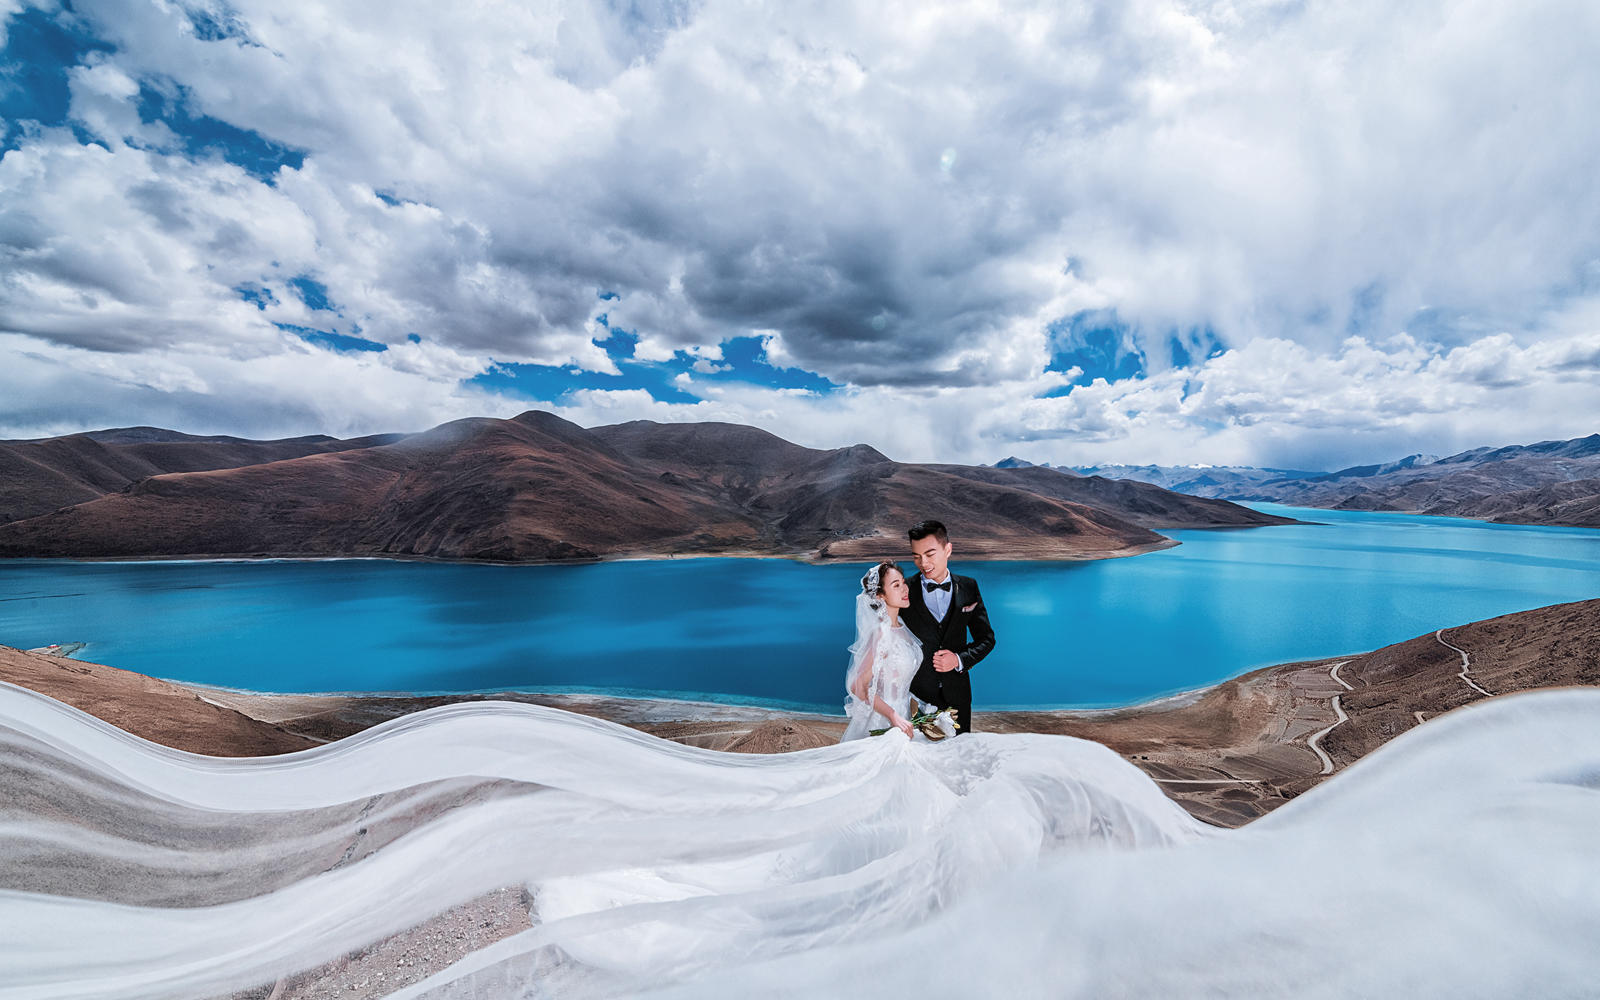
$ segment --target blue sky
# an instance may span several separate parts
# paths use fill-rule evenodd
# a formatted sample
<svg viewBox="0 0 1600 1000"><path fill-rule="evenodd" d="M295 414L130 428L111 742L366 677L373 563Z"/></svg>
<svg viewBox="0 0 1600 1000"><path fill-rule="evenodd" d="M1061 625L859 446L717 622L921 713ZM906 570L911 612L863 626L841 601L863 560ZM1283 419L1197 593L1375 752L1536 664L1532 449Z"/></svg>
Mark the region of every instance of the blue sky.
<svg viewBox="0 0 1600 1000"><path fill-rule="evenodd" d="M0 73L0 436L22 437L139 423L257 436L414 430L465 415L510 415L536 405L588 425L631 419L742 421L819 448L865 441L903 460L1237 463L1316 468L1591 432L1600 377L1600 138L1572 126L1600 96L1590 45L1600 21L1593 4L1415 5L1142 1L1085 18L1077 5L1013 2L982 8L925 4L872 16L852 5L490 3L459 11L425 4L0 0L5 45Z"/></svg>
<svg viewBox="0 0 1600 1000"><path fill-rule="evenodd" d="M640 336L630 331L607 329L609 335L596 341L615 365L616 373L586 371L578 367L508 363L496 363L470 381L478 385L539 402L564 403L576 392L629 389L646 391L658 403L694 403L700 400L682 381L692 377L702 382L739 382L772 389L793 389L824 396L840 387L819 376L799 369L774 367L767 358L761 337L736 337L696 356L680 349L664 361L640 361L635 356ZM596 322L605 327L608 319L603 313Z"/></svg>
<svg viewBox="0 0 1600 1000"><path fill-rule="evenodd" d="M0 91L0 116L5 122L4 149L18 148L33 128L70 128L81 142L93 139L71 114L70 70L98 58L115 58L117 47L98 35L93 26L67 9L50 10L31 6L14 15L7 26L7 42L0 62L6 67L4 91ZM190 157L217 156L268 182L280 166L299 168L305 153L275 142L257 132L196 112L193 100L183 84L169 77L152 76L139 82L136 111L141 122L162 122L180 141L183 152ZM211 22L202 15L191 17L190 24L203 26Z"/></svg>

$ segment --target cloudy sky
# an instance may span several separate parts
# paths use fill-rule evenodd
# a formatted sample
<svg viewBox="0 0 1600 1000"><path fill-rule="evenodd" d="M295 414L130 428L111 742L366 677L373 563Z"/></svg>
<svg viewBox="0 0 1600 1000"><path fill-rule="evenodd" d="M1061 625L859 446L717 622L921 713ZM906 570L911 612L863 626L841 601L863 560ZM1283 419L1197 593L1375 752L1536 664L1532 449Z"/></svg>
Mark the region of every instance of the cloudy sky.
<svg viewBox="0 0 1600 1000"><path fill-rule="evenodd" d="M1313 469L1600 431L1600 4L1573 2L1298 3L1273 0L934 3L412 2L408 0L0 0L0 438L142 424L255 437L417 430L458 417L550 409L587 426L633 419L742 421L818 448L866 442L903 461L1226 462Z"/></svg>

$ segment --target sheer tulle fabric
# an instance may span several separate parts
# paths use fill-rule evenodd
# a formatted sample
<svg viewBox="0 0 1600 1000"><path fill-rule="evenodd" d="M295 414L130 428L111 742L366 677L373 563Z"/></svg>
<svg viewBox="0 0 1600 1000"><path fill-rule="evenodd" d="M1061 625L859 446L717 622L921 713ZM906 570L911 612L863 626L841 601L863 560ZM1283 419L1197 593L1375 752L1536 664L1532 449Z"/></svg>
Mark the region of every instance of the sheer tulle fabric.
<svg viewBox="0 0 1600 1000"><path fill-rule="evenodd" d="M1600 691L1575 689L1502 697L1432 720L1241 831L1220 831L1193 821L1136 768L1101 746L1064 737L973 734L934 744L876 738L772 758L728 755L679 746L592 719L533 706L488 702L445 707L396 720L335 744L279 758L216 760L156 747L36 693L0 686L0 997L210 997L318 966L500 886L527 886L536 925L394 995L408 997L830 996L903 990L993 996L1591 996L1600 975L1600 866L1592 840L1600 822Z"/></svg>
<svg viewBox="0 0 1600 1000"><path fill-rule="evenodd" d="M921 644L906 626L891 624L881 599L862 593L856 597L856 641L849 647L850 659L846 674L845 713L849 722L841 741L849 741L869 736L872 730L890 727L890 720L876 710L873 698L878 698L908 718L910 683L921 663ZM858 697L856 691L864 691L866 698Z"/></svg>

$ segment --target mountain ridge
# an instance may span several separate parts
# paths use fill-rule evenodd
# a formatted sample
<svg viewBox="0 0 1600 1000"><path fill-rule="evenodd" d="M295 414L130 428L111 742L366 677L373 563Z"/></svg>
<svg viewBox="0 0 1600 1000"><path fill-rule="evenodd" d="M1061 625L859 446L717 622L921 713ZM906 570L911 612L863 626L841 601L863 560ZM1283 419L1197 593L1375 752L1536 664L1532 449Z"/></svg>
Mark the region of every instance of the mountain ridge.
<svg viewBox="0 0 1600 1000"><path fill-rule="evenodd" d="M1418 453L1390 462L1353 466L1326 473L1245 466L1159 466L1105 465L1073 467L1074 475L1151 483L1177 493L1240 502L1270 502L1333 509L1401 512L1484 519L1502 523L1600 527L1600 432L1582 437L1494 447L1479 447L1442 457ZM1007 466L1044 468L1013 457L1005 460Z"/></svg>
<svg viewBox="0 0 1600 1000"><path fill-rule="evenodd" d="M372 555L495 562L570 561L628 556L765 555L831 560L903 555L905 527L928 516L949 522L965 557L1077 559L1127 555L1173 544L1156 527L1238 527L1286 522L1230 503L1182 496L1141 484L1110 486L1046 471L897 463L865 443L832 450L809 449L745 425L629 423L586 428L544 411L531 410L511 418L464 417L418 433L339 440L313 437L281 442L160 441L167 449L212 449L201 462L188 462L176 450L164 456L165 465L207 465L170 472L128 450L155 447L149 442L105 445L79 435L65 457L93 447L111 470L93 480L81 471L73 485L96 496L0 524L0 557L136 558ZM36 508L60 493L62 472L35 465L45 498L34 498ZM231 457L250 464L214 468Z"/></svg>

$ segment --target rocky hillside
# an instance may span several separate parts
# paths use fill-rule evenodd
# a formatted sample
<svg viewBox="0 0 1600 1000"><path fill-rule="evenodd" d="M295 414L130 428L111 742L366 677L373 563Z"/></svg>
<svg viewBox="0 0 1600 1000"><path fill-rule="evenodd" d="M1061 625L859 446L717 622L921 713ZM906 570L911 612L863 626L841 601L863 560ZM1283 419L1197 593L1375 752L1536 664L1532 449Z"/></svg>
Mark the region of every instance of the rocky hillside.
<svg viewBox="0 0 1600 1000"><path fill-rule="evenodd" d="M1356 510L1406 511L1437 515L1476 517L1505 523L1544 524L1600 527L1600 433L1582 438L1492 449L1479 448L1434 461L1392 465L1371 471L1362 467L1289 482L1264 484L1262 490L1285 503Z"/></svg>
<svg viewBox="0 0 1600 1000"><path fill-rule="evenodd" d="M140 480L165 473L225 469L386 443L401 438L402 434L342 440L322 435L260 442L232 437L201 437L155 428L135 426L40 440L0 441L0 523L28 518L120 491Z"/></svg>
<svg viewBox="0 0 1600 1000"><path fill-rule="evenodd" d="M1188 467L1108 465L1055 470L1073 478L1092 477L1149 483L1182 494L1239 501L1271 501L1300 506L1470 517L1507 523L1600 527L1600 433L1581 438L1496 448L1478 448L1443 458L1418 453L1395 461L1319 473L1240 467ZM1039 468L1009 457L996 468Z"/></svg>
<svg viewBox="0 0 1600 1000"><path fill-rule="evenodd" d="M1045 470L1003 470L894 462L866 445L830 450L808 449L741 425L632 423L587 429L538 410L511 419L475 418L453 421L426 432L343 441L320 438L265 442L161 436L159 431L80 436L7 446L34 461L6 480L22 516L0 526L0 557L311 556L372 555L509 562L579 560L625 555L750 554L852 559L904 554L906 527L927 516L947 521L958 536L964 557L1078 559L1125 555L1173 544L1152 528L1249 526L1282 522L1231 504L1176 495L1155 487L1063 477Z"/></svg>

